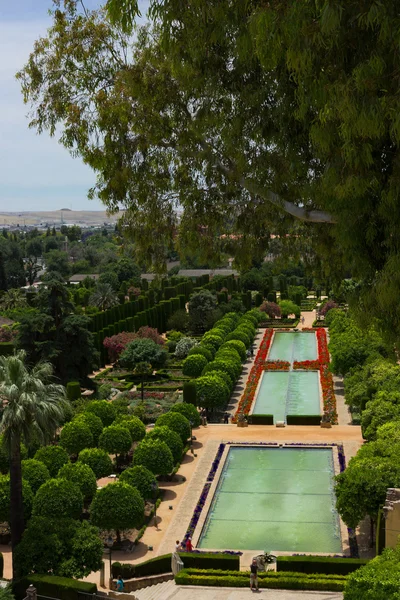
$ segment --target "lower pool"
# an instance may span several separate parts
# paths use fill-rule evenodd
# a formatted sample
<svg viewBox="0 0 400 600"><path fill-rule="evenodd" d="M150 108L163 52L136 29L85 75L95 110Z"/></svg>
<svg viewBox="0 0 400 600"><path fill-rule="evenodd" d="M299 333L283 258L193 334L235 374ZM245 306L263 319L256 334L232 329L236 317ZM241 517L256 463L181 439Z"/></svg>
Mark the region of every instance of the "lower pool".
<svg viewBox="0 0 400 600"><path fill-rule="evenodd" d="M229 452L197 546L203 549L262 550L281 552L342 553L342 548L339 519L336 511L333 484L334 470L332 448L290 448L231 447Z"/></svg>
<svg viewBox="0 0 400 600"><path fill-rule="evenodd" d="M253 414L273 414L275 423L278 420L285 420L287 415L319 415L321 411L320 406L319 375L318 371L264 371L253 411Z"/></svg>

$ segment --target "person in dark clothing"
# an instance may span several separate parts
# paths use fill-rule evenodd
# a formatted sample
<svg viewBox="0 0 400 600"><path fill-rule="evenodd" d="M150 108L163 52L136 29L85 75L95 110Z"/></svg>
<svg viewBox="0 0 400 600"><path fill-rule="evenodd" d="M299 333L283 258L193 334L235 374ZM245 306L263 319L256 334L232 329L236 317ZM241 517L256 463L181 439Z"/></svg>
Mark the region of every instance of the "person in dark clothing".
<svg viewBox="0 0 400 600"><path fill-rule="evenodd" d="M258 568L256 559L253 559L251 564L250 567L250 587L251 591L253 588L258 591Z"/></svg>
<svg viewBox="0 0 400 600"><path fill-rule="evenodd" d="M230 417L229 413L225 412L224 415L224 424L229 424L229 417Z"/></svg>

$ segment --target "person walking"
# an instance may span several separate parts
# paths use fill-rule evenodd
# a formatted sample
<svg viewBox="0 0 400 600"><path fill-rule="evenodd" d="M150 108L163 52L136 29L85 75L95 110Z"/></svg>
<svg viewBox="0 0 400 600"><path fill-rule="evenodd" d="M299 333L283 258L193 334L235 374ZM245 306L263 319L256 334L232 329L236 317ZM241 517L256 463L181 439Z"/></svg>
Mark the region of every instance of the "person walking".
<svg viewBox="0 0 400 600"><path fill-rule="evenodd" d="M229 413L225 412L224 415L224 424L229 424L229 417L230 417Z"/></svg>
<svg viewBox="0 0 400 600"><path fill-rule="evenodd" d="M123 592L124 588L124 583L122 578L121 575L120 575L117 580L117 585L116 583L117 591L119 592Z"/></svg>
<svg viewBox="0 0 400 600"><path fill-rule="evenodd" d="M192 552L193 549L191 537L189 537L186 542L186 552Z"/></svg>
<svg viewBox="0 0 400 600"><path fill-rule="evenodd" d="M254 590L258 591L258 568L256 559L254 558L250 566L250 588L251 590L256 589Z"/></svg>

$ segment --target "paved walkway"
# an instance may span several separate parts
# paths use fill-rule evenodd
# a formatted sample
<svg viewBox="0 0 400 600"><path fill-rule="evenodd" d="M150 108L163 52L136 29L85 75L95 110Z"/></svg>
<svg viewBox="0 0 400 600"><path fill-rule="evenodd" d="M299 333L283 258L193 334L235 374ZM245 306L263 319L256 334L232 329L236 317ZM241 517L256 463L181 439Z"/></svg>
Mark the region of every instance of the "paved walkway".
<svg viewBox="0 0 400 600"><path fill-rule="evenodd" d="M187 586L177 586L173 589L169 588L166 593L157 595L157 600L244 600L253 597L262 600L343 600L343 594L339 592L292 591L269 589L260 590L258 593L252 592L247 588L231 588L209 587Z"/></svg>

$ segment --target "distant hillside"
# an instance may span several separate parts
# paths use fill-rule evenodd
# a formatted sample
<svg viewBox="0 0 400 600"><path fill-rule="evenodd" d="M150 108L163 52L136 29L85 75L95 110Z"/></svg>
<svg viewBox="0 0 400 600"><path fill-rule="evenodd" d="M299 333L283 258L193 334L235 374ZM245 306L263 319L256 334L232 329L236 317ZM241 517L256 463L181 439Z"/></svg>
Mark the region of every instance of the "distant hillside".
<svg viewBox="0 0 400 600"><path fill-rule="evenodd" d="M50 226L63 224L74 224L88 226L99 226L105 223L115 223L122 213L109 217L105 211L76 211L69 209L62 209L55 211L37 211L15 212L0 212L0 227L3 225L43 225L47 224Z"/></svg>

